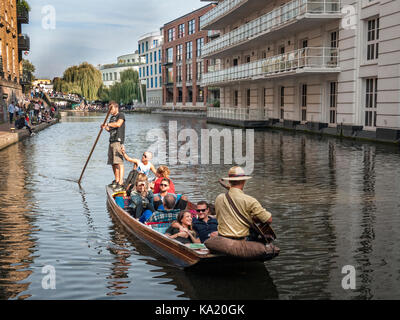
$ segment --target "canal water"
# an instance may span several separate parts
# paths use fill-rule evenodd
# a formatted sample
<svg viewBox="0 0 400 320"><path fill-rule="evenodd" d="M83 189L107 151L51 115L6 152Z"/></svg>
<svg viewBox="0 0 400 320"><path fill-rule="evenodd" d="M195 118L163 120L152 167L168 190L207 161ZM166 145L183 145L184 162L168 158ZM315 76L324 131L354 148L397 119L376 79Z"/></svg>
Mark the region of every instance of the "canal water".
<svg viewBox="0 0 400 320"><path fill-rule="evenodd" d="M369 299L400 298L400 152L392 146L344 141L323 137L276 131L255 132L254 164L253 179L248 182L246 192L256 197L273 215L273 224L278 237L277 245L281 248L281 255L270 262L249 265L246 269L205 270L205 272L188 272L171 267L167 261L125 231L113 218L106 205L105 186L113 180L112 171L106 164L108 140L108 133L102 135L85 174L81 189L76 182L104 119L104 114L63 117L61 122L29 139L0 152L0 299L300 299ZM170 164L176 189L184 192L193 201L203 200L214 201L216 196L223 191L217 183L218 178L225 175L231 165L179 164ZM127 134L126 148L130 156L139 157L153 143L146 140L146 132L154 128L168 132L170 116L136 114L127 116ZM185 118L177 120L178 129L188 128L200 133L201 129L222 127L209 125L202 119ZM344 290L342 283L348 283L346 270L355 270L355 289ZM47 281L54 270L55 282Z"/></svg>

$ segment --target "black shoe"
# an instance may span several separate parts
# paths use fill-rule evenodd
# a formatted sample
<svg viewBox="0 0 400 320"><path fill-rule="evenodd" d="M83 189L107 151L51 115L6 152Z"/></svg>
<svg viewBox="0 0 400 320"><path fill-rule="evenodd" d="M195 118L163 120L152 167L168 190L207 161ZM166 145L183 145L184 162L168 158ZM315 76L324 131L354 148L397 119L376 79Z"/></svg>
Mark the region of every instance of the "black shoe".
<svg viewBox="0 0 400 320"><path fill-rule="evenodd" d="M114 189L114 192L120 192L125 191L124 187L122 185L118 184L117 185Z"/></svg>
<svg viewBox="0 0 400 320"><path fill-rule="evenodd" d="M112 188L116 188L117 184L118 183L114 180L111 184L107 185Z"/></svg>

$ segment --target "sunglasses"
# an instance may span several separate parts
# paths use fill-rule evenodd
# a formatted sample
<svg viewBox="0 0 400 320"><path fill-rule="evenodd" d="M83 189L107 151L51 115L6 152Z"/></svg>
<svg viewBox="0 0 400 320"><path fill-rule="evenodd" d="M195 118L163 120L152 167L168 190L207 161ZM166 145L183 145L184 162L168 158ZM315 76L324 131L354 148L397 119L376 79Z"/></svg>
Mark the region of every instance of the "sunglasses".
<svg viewBox="0 0 400 320"><path fill-rule="evenodd" d="M166 184L160 184L160 186L168 187L170 185Z"/></svg>
<svg viewBox="0 0 400 320"><path fill-rule="evenodd" d="M208 210L206 209L196 209L196 211L200 213L201 212L205 212Z"/></svg>

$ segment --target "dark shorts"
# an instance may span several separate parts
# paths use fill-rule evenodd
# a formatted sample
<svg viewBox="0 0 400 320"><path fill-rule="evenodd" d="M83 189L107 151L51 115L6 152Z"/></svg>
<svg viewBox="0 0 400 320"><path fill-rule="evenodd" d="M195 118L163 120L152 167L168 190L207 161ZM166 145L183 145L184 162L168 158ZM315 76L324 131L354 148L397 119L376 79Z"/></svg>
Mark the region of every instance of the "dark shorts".
<svg viewBox="0 0 400 320"><path fill-rule="evenodd" d="M124 159L121 148L121 143L119 142L114 142L116 143L112 143L109 145L108 156L108 165L124 164Z"/></svg>

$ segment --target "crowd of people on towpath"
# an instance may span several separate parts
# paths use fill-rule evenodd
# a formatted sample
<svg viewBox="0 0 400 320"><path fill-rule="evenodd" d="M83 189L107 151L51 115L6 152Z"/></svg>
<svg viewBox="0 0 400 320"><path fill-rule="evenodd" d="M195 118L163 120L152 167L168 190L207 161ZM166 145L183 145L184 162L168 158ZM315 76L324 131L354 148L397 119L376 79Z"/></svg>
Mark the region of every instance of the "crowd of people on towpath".
<svg viewBox="0 0 400 320"><path fill-rule="evenodd" d="M108 186L113 190L117 204L123 208L134 218L169 237L185 244L200 244L215 238L234 242L239 249L243 247L242 241L257 242L262 242L259 234L255 235L251 231L252 227L251 219L256 218L263 223L272 224L272 214L264 209L256 199L244 193L244 185L251 177L247 175L241 167L232 167L227 176L221 179L229 182L228 192L217 195L214 206L206 201L199 201L195 205L190 202L187 196L176 192L170 170L166 165L162 165L157 168L152 164L152 153L147 151L143 153L140 160L129 156L124 145L126 121L125 116L116 102L110 102L109 106L111 117L108 123L100 126L110 133L108 155L108 164L112 166L115 180ZM125 171L124 160L134 165L126 180L124 179ZM270 249L263 245L262 254L271 254ZM230 201L235 202L235 209L231 206Z"/></svg>
<svg viewBox="0 0 400 320"><path fill-rule="evenodd" d="M29 98L25 97L17 101L15 100L10 102L8 106L9 123L10 127L19 130L25 128L28 130L31 135L35 134L31 128L42 123L46 123L50 122L55 118L57 110L57 106L53 105L49 106L45 104L39 95L34 95L34 98Z"/></svg>

